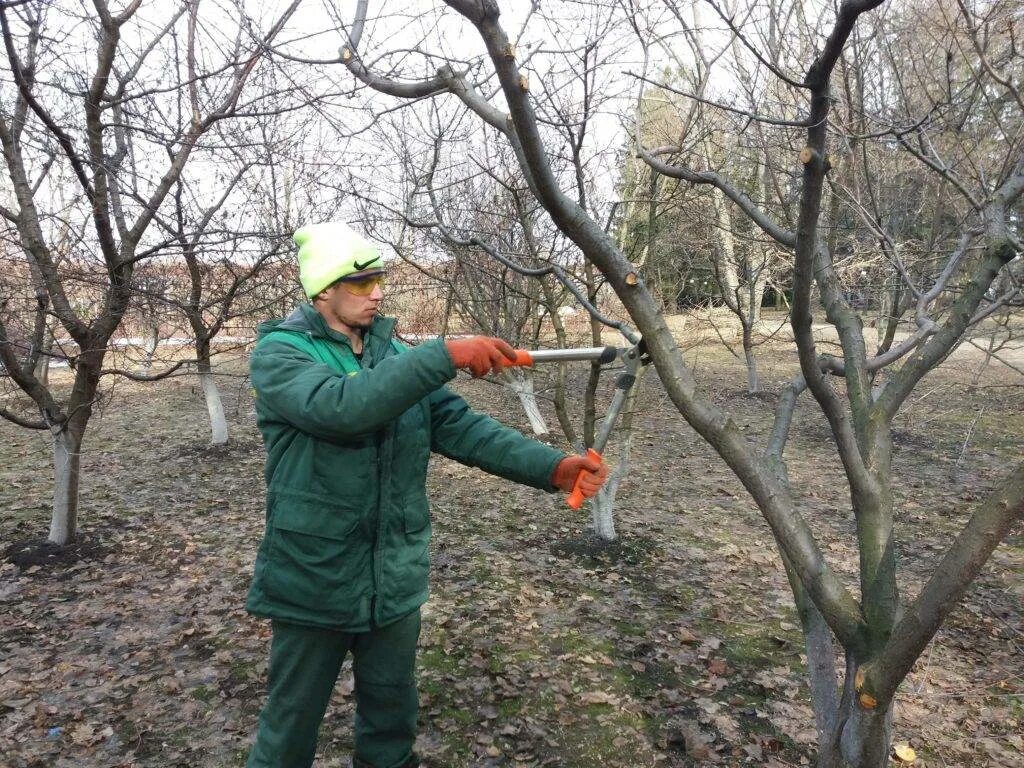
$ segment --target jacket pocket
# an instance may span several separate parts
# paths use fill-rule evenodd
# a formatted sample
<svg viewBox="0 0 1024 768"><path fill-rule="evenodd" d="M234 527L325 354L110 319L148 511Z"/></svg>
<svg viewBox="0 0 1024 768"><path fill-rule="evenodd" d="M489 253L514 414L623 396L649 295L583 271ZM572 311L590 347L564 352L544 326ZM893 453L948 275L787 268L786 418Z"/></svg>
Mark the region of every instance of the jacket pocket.
<svg viewBox="0 0 1024 768"><path fill-rule="evenodd" d="M358 534L355 530L361 519L360 510L353 505L328 502L318 495L294 490L284 491L271 489L268 493L268 505L271 511L273 525L275 529L288 531L338 541L345 541Z"/></svg>
<svg viewBox="0 0 1024 768"><path fill-rule="evenodd" d="M430 523L429 507L426 497L422 494L414 494L407 497L404 502L404 529L406 534L416 534L422 532Z"/></svg>
<svg viewBox="0 0 1024 768"><path fill-rule="evenodd" d="M429 566L429 546L431 535L430 516L426 497L423 492L407 494L402 500L402 528L395 531L389 544L390 550L388 560L385 564L387 587L387 592L394 598L393 603L403 605L408 608L415 607L410 601L421 600L427 589Z"/></svg>
<svg viewBox="0 0 1024 768"><path fill-rule="evenodd" d="M341 624L358 619L354 614L362 596L372 590L372 542L367 540L360 525L360 510L354 507L327 503L307 493L271 491L267 496L271 511L270 544L264 578L266 595L276 602L320 615L329 621Z"/></svg>

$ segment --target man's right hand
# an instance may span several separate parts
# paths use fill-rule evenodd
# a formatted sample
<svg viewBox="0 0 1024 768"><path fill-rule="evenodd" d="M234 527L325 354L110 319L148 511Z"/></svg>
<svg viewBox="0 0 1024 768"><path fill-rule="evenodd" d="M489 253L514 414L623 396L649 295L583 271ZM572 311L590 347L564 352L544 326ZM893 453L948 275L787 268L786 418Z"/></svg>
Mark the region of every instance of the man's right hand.
<svg viewBox="0 0 1024 768"><path fill-rule="evenodd" d="M497 338L478 336L445 341L445 345L456 368L468 369L474 377L481 377L490 372L500 373L506 365L516 360L515 350L506 342Z"/></svg>

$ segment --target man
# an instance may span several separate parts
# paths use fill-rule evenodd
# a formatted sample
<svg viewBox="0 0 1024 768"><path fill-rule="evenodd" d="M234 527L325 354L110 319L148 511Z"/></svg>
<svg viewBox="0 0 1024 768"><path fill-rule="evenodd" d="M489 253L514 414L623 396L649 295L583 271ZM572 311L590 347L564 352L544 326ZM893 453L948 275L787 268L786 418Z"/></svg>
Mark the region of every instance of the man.
<svg viewBox="0 0 1024 768"><path fill-rule="evenodd" d="M327 223L304 227L295 233L301 282L310 304L302 304L285 320L263 324L250 362L258 423L266 445L267 522L246 607L251 613L272 619L268 696L247 765L251 768L295 768L312 765L320 725L345 655L352 652L356 697L354 766L358 768L413 768L418 699L414 680L415 650L420 628L420 607L427 598L428 546L431 528L424 484L431 450L508 479L542 489L569 491L581 471L584 495L594 495L608 474L604 464L581 456L568 456L474 411L444 386L463 367L476 376L499 372L515 353L503 340L482 337L428 342L407 350L393 341L394 320L378 315L385 275L378 249L343 224Z"/></svg>

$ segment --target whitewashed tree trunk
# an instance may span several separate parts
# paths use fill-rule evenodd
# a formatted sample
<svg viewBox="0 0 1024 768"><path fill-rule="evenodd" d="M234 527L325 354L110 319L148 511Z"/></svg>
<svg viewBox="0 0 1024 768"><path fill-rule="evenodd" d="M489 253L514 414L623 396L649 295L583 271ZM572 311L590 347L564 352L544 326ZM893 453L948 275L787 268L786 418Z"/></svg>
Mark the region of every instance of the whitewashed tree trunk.
<svg viewBox="0 0 1024 768"><path fill-rule="evenodd" d="M591 501L592 513L592 523L595 535L600 539L607 542L615 541L617 537L614 515L615 503L618 489L622 481L628 476L630 467L633 418L637 399L640 392L646 368L642 368L626 400L618 427L613 433L619 447L619 455L614 467L604 485Z"/></svg>
<svg viewBox="0 0 1024 768"><path fill-rule="evenodd" d="M712 194L717 221L717 246L713 250L716 280L722 293L723 300L740 322L744 356L747 368L748 393L761 391L754 348L753 330L760 319L760 303L766 282L767 270L763 268L755 281L741 289L735 242L727 200L721 190L715 189ZM746 274L745 279L750 280L750 276Z"/></svg>
<svg viewBox="0 0 1024 768"><path fill-rule="evenodd" d="M767 255L764 256L765 262L760 267L755 277L751 291L751 305L749 308L749 313L752 328L756 329L761 320L761 310L764 299L764 294L767 287L770 271L767 261L770 257Z"/></svg>
<svg viewBox="0 0 1024 768"><path fill-rule="evenodd" d="M615 466L608 479L592 500L591 504L592 514L592 523L595 535L603 541L610 542L617 540L614 511L617 492L621 482L629 474L631 440L632 434L631 429L625 436L619 435L624 438L621 444L621 451Z"/></svg>
<svg viewBox="0 0 1024 768"><path fill-rule="evenodd" d="M517 395L530 424L531 428L536 435L545 435L549 433L545 420L539 409L536 399L532 374L516 370L506 370L506 381L508 385Z"/></svg>
<svg viewBox="0 0 1024 768"><path fill-rule="evenodd" d="M760 392L760 383L758 374L756 357L754 353L752 339L752 333L750 329L745 327L743 330L744 353L747 369L748 389L748 393L752 394Z"/></svg>
<svg viewBox="0 0 1024 768"><path fill-rule="evenodd" d="M719 189L713 189L712 198L717 221L716 237L718 247L713 249L713 256L716 262L716 276L724 300L736 315L742 312L736 256L736 251L729 207L724 194Z"/></svg>
<svg viewBox="0 0 1024 768"><path fill-rule="evenodd" d="M76 533L79 491L81 435L72 428L53 431L54 492L51 523L48 540L59 545L67 545Z"/></svg>
<svg viewBox="0 0 1024 768"><path fill-rule="evenodd" d="M227 443L229 435L225 413L219 391L212 372L207 370L199 374L200 379L209 415L211 427L211 445L221 445Z"/></svg>
<svg viewBox="0 0 1024 768"><path fill-rule="evenodd" d="M48 386L49 370L49 365L50 359L48 355L42 355L37 362L33 374L38 382L44 387Z"/></svg>
<svg viewBox="0 0 1024 768"><path fill-rule="evenodd" d="M53 347L54 340L52 331L47 327L44 331L40 354L35 366L34 375L38 382L44 387L48 386L49 382L49 368Z"/></svg>
<svg viewBox="0 0 1024 768"><path fill-rule="evenodd" d="M155 326L150 329L152 332L149 338L147 338L144 353L144 357L139 366L139 371L144 374L150 372L158 347L160 330L158 326Z"/></svg>

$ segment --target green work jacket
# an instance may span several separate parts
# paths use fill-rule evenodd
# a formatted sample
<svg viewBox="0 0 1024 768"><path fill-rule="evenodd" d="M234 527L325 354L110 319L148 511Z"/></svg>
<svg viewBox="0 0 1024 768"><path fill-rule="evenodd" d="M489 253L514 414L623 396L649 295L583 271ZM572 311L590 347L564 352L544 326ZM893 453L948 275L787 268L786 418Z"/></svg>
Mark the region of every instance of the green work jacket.
<svg viewBox="0 0 1024 768"><path fill-rule="evenodd" d="M255 615L349 631L362 631L398 619L419 607L427 598L431 525L425 483L431 450L511 480L553 492L551 473L565 454L473 410L444 386L457 372L442 340L435 340L406 349L393 340L394 319L378 317L365 335L363 354L357 359L346 336L329 328L319 313L309 304L301 304L287 319L263 324L250 363L258 423L266 448L267 513L265 534L257 554L246 610Z"/></svg>

